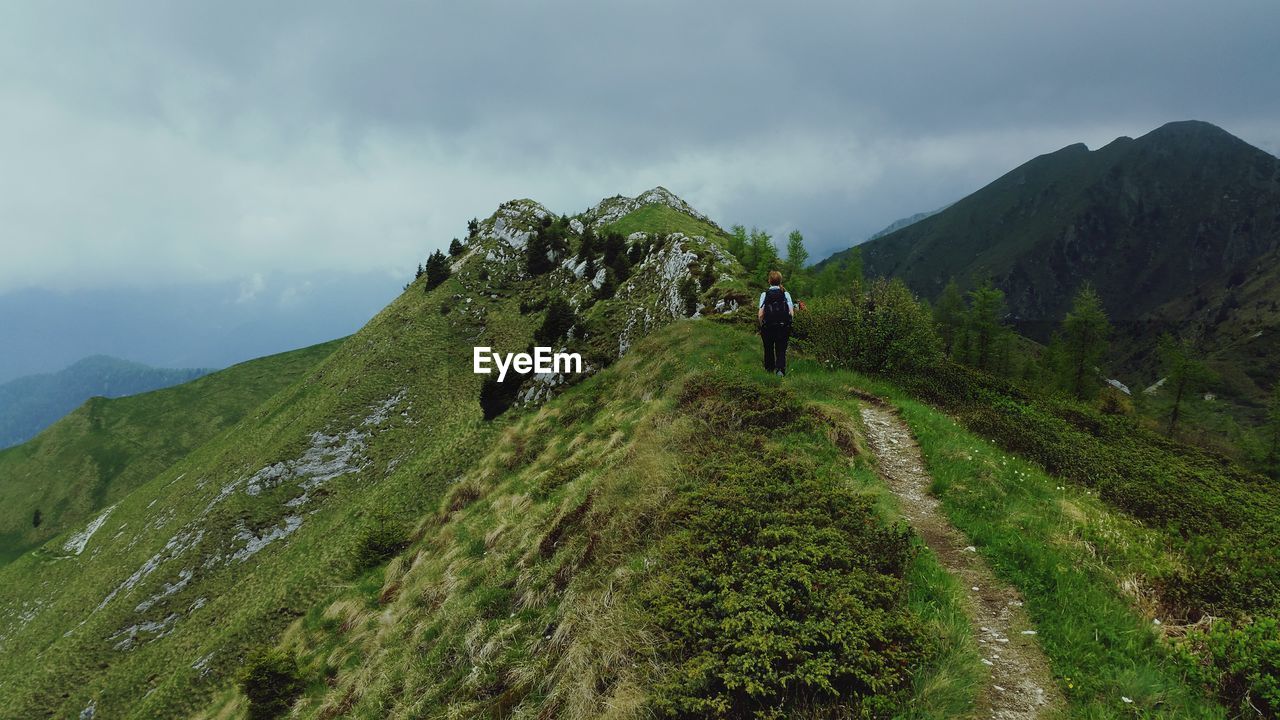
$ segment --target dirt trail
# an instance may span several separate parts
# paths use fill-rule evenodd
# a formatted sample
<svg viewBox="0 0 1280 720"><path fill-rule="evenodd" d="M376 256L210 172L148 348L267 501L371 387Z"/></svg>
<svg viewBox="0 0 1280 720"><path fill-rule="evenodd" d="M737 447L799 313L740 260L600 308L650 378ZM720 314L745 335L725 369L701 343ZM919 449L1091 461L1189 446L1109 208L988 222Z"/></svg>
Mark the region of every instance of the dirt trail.
<svg viewBox="0 0 1280 720"><path fill-rule="evenodd" d="M871 400L864 402L861 412L867 431L867 440L879 460L880 472L899 500L902 512L946 570L959 579L969 595L966 609L977 638L983 663L989 667L992 680L979 696L977 717L988 717L997 720L1031 720L1063 704L1050 675L1049 663L1035 637L1033 627L1025 614L1021 597L1017 590L1000 581L964 535L950 523L929 490L931 481L911 432L894 410Z"/></svg>

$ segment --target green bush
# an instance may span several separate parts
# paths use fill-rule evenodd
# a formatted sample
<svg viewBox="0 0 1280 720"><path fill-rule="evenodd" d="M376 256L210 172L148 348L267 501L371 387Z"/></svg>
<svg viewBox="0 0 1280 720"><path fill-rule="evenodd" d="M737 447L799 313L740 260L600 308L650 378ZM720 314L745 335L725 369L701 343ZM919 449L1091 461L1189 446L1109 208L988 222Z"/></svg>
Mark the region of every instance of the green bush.
<svg viewBox="0 0 1280 720"><path fill-rule="evenodd" d="M356 551L356 564L359 569L369 568L380 564L406 547L408 543L408 528L401 522L384 518L377 518L364 531Z"/></svg>
<svg viewBox="0 0 1280 720"><path fill-rule="evenodd" d="M305 684L295 657L285 651L269 646L261 646L249 652L239 676L239 687L249 700L248 717L254 720L267 720L279 717L287 713L294 701L304 690Z"/></svg>
<svg viewBox="0 0 1280 720"><path fill-rule="evenodd" d="M1177 654L1192 678L1220 697L1246 717L1258 715L1267 718L1280 717L1280 622L1268 616L1247 624L1217 621L1207 631L1197 630L1190 632L1180 646Z"/></svg>
<svg viewBox="0 0 1280 720"><path fill-rule="evenodd" d="M804 418L799 405L789 393L738 384L728 379L707 375L691 379L681 396L680 411L707 423L685 455L698 458L682 467L688 478L673 507L677 529L660 544L658 565L662 570L642 599L665 634L660 649L673 666L654 685L654 706L660 714L675 717L776 717L785 710L839 711L842 717L886 717L899 707L912 668L927 654L927 642L906 607L903 575L913 553L909 532L904 526L888 527L876 514L869 499L852 491L844 481L818 475L801 452L770 443L760 446L761 435L785 433ZM718 419L727 416L741 420L726 424Z"/></svg>
<svg viewBox="0 0 1280 720"><path fill-rule="evenodd" d="M871 284L865 291L853 293L850 297L830 296L815 298L806 311L796 314L794 334L804 350L816 359L831 367L844 367L872 373L890 373L927 367L937 362L941 355L939 339L930 313L901 281L880 279Z"/></svg>

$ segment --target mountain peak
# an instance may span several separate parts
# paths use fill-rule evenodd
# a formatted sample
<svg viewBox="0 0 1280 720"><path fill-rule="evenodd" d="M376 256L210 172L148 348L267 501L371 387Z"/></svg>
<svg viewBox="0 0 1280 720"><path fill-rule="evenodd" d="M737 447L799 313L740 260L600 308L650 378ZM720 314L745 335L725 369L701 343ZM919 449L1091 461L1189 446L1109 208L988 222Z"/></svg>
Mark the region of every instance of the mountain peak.
<svg viewBox="0 0 1280 720"><path fill-rule="evenodd" d="M695 209L680 197L663 186L659 185L633 198L618 195L603 199L585 214L593 226L598 227L610 224L641 208L652 205L664 205L701 221L714 225L708 217Z"/></svg>

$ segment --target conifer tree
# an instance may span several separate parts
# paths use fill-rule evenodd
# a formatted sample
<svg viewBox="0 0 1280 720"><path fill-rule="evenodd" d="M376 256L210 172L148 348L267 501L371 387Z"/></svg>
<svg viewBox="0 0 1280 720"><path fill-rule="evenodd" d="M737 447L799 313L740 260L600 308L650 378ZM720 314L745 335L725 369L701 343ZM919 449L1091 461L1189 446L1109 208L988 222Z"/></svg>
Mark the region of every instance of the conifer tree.
<svg viewBox="0 0 1280 720"><path fill-rule="evenodd" d="M692 276L688 276L683 281L680 288L680 295L683 303L685 316L691 316L698 310L699 300L698 284Z"/></svg>
<svg viewBox="0 0 1280 720"><path fill-rule="evenodd" d="M576 323L577 319L573 309L563 298L557 296L550 301L542 324L534 333L535 344L541 346L552 346L565 337L572 326Z"/></svg>
<svg viewBox="0 0 1280 720"><path fill-rule="evenodd" d="M580 261L592 262L599 252L598 242L594 230L591 225L586 224L580 239L577 256Z"/></svg>
<svg viewBox="0 0 1280 720"><path fill-rule="evenodd" d="M458 238L453 238L449 246L449 256L456 257L464 251L464 247Z"/></svg>
<svg viewBox="0 0 1280 720"><path fill-rule="evenodd" d="M945 287L933 311L934 317L945 354L950 357L955 357L955 352L958 337L963 331L966 307L964 298L955 281L951 280Z"/></svg>
<svg viewBox="0 0 1280 720"><path fill-rule="evenodd" d="M549 255L548 234L543 229L532 232L525 245L525 264L527 272L531 275L540 275L549 272L553 267L553 263Z"/></svg>
<svg viewBox="0 0 1280 720"><path fill-rule="evenodd" d="M618 282L614 270L606 266L604 276L601 284L596 293L597 300L607 300L612 298L616 293Z"/></svg>
<svg viewBox="0 0 1280 720"><path fill-rule="evenodd" d="M729 252L745 265L748 240L747 230L742 224L735 224L730 229L730 236L728 244Z"/></svg>
<svg viewBox="0 0 1280 720"><path fill-rule="evenodd" d="M1269 441L1269 448L1267 456L1267 466L1273 478L1280 479L1280 380L1274 385L1268 406L1268 413L1267 434Z"/></svg>
<svg viewBox="0 0 1280 720"><path fill-rule="evenodd" d="M43 520L43 516L41 510L38 508L34 510L32 521L33 528L37 528L41 525Z"/></svg>
<svg viewBox="0 0 1280 720"><path fill-rule="evenodd" d="M1003 322L1006 312L1005 297L1003 292L987 281L969 293L970 304L966 315L965 330L968 355L967 362L978 369L990 372L998 371L1001 358L1007 347L1006 335L1010 332Z"/></svg>
<svg viewBox="0 0 1280 720"><path fill-rule="evenodd" d="M748 270L755 274L761 274L773 270L780 269L780 264L776 248L773 243L771 236L766 232L752 227L749 238L746 253L749 264Z"/></svg>
<svg viewBox="0 0 1280 720"><path fill-rule="evenodd" d="M473 238L478 235L479 227L479 221L475 218L473 218L467 222L468 234L468 238Z"/></svg>
<svg viewBox="0 0 1280 720"><path fill-rule="evenodd" d="M699 285L702 292L706 291L712 287L717 279L714 258L709 255L706 259L700 278Z"/></svg>
<svg viewBox="0 0 1280 720"><path fill-rule="evenodd" d="M426 278L426 282L425 287L426 291L430 291L439 285L450 276L450 267L447 259L443 253L436 249L428 258L424 271Z"/></svg>
<svg viewBox="0 0 1280 720"><path fill-rule="evenodd" d="M1064 319L1061 332L1063 352L1059 377L1060 386L1078 400L1087 400L1096 395L1098 384L1091 379L1094 368L1100 364L1107 350L1111 327L1099 296L1087 283L1075 295L1073 306Z"/></svg>
<svg viewBox="0 0 1280 720"><path fill-rule="evenodd" d="M1184 341L1166 333L1161 337L1158 347L1162 370L1165 374L1165 384L1173 394L1170 407L1166 435L1171 437L1176 430L1178 422L1182 419L1185 401L1213 380L1213 375L1206 365L1196 357L1192 348Z"/></svg>
<svg viewBox="0 0 1280 720"><path fill-rule="evenodd" d="M800 273L804 271L810 255L804 245L804 240L800 231L794 230L789 234L786 252L786 270L788 277L798 280Z"/></svg>

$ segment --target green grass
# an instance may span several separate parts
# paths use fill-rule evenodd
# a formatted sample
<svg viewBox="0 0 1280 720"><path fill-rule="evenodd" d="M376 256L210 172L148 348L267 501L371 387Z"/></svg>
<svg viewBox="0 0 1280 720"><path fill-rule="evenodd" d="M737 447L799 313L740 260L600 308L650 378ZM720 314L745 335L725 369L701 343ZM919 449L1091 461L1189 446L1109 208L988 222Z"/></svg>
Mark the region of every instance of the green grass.
<svg viewBox="0 0 1280 720"><path fill-rule="evenodd" d="M728 417L741 417L734 400L754 392L780 394L779 380L757 369L752 337L729 325L679 322L649 337L618 363L513 424L466 473L452 481L434 512L423 517L413 546L348 589L337 589L317 604L285 635L282 644L300 655L316 682L297 711L304 717L528 716L554 711L563 717L629 717L646 713L676 664L663 650L665 630L641 600L672 592L660 571L682 523L681 499L702 485L690 482L690 462L701 468L732 465L732 450L707 441L719 416L681 408L677 395L695 377L742 377L740 389L720 397ZM979 667L954 583L926 553L908 564L901 602L936 648L931 660L914 668L901 707L901 718L951 717L972 705ZM891 504L856 436L855 422L838 410L806 402L802 424L765 432L769 446L812 471L812 478L872 500L885 524L894 521Z"/></svg>
<svg viewBox="0 0 1280 720"><path fill-rule="evenodd" d="M724 232L711 224L688 215L663 204L652 204L639 208L600 230L600 235L612 231L627 236L634 232L642 231L653 233L669 234L679 232L691 237L700 236L717 240L722 243L727 240Z"/></svg>
<svg viewBox="0 0 1280 720"><path fill-rule="evenodd" d="M110 515L77 557L61 550L68 535L87 526L88 515L40 547L0 569L0 717L76 716L93 700L101 717L174 717L243 706L227 689L248 648L275 641L339 590L376 594L382 589L382 566L363 571L371 556L396 543L369 536L374 527L389 522L410 527L434 513L462 476L475 471L520 412L493 424L482 422L477 399L482 378L472 373L470 346L485 344L503 351L523 350L542 316L520 314L521 301L555 289L586 295L585 282L562 269L533 279L520 275L521 258L482 235L469 262L430 294L417 282L330 355L217 434L118 499ZM248 487L249 477L267 478L308 459L325 462L341 455L341 438L367 433L352 459L352 471L327 480L304 495L297 479ZM635 290L611 302L630 311L607 315L621 322L643 315L635 340L673 319L653 311L666 287L643 268L634 272ZM458 566L458 586L486 593L485 614L498 613L510 574L491 576ZM473 564L485 558L487 528L463 529L463 560ZM536 480L548 492L574 479L560 466ZM235 554L259 539L274 539L244 563ZM380 426L364 424L386 402L393 403ZM604 436L614 446L632 427L624 424ZM118 466L121 456L102 452L101 465ZM592 331L616 335L622 328L605 323Z"/></svg>
<svg viewBox="0 0 1280 720"><path fill-rule="evenodd" d="M1055 678L1069 702L1068 716L1078 718L1124 718L1128 717L1225 718L1224 711L1187 681L1147 613L1154 609L1155 599L1150 580L1178 562L1157 531L1140 525L1099 499L1092 491L1063 483L1031 464L966 431L952 419L916 401L889 384L861 378L859 385L890 398L902 411L919 442L937 494L948 516L975 544L1000 577L1023 592L1028 613L1037 625L1040 641L1052 663Z"/></svg>
<svg viewBox="0 0 1280 720"><path fill-rule="evenodd" d="M335 350L342 341L332 342L252 360L174 387L116 399L93 398L25 444L0 451L0 566L61 533L83 522L99 510L120 499L223 430L237 423L250 409L303 375ZM33 527L32 518L38 508L43 518L39 527Z"/></svg>

